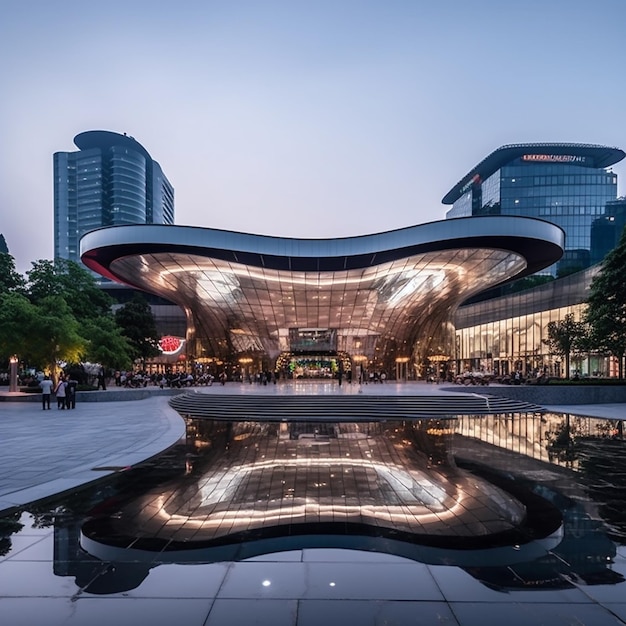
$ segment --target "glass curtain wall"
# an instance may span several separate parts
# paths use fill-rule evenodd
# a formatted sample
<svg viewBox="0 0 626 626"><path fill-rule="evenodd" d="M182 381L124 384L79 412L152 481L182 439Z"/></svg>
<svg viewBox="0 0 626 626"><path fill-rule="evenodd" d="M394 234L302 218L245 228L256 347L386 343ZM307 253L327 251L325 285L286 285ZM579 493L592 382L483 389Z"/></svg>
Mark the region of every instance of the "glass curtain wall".
<svg viewBox="0 0 626 626"><path fill-rule="evenodd" d="M519 215L544 219L561 227L567 234L565 255L558 265L560 271L576 271L590 266L591 226L594 220L604 213L606 204L617 197L617 177L614 173L582 166L559 164L526 164L519 159L504 167L500 171L499 197L501 215ZM541 272L556 275L557 264ZM486 195L494 203L493 194L485 194L485 185L483 185L483 209Z"/></svg>
<svg viewBox="0 0 626 626"><path fill-rule="evenodd" d="M499 378L506 378L519 370L525 378L543 374L558 377L573 376L577 371L580 376L617 376L617 363L611 358L590 354L570 354L570 373L564 371L564 357L551 354L548 346L544 342L548 337L548 323L562 321L567 314L572 314L577 322L582 319L590 282L598 271L598 265L584 271L530 290L462 307L458 311L456 317L456 371L489 372Z"/></svg>

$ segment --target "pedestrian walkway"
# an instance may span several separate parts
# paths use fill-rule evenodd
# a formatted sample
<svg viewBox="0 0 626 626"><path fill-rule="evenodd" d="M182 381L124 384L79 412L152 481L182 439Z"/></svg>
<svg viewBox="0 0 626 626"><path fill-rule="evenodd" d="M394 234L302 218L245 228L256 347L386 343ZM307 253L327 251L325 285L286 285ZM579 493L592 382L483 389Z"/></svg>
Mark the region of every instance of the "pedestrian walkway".
<svg viewBox="0 0 626 626"><path fill-rule="evenodd" d="M73 490L120 470L151 458L175 444L185 433L185 422L167 403L167 397L153 397L144 400L107 402L78 402L74 410L58 410L53 404L51 410L42 410L40 402L3 402L0 406L0 514L36 501Z"/></svg>

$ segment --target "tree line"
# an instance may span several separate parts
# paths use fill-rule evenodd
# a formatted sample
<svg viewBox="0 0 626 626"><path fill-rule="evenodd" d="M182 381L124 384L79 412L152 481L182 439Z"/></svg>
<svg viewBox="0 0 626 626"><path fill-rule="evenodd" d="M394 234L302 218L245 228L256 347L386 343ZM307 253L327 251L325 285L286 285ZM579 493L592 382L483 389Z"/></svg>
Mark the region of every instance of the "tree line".
<svg viewBox="0 0 626 626"><path fill-rule="evenodd" d="M13 354L28 366L55 376L60 362L70 365L88 362L97 363L107 369L129 369L137 359L145 359L158 354L158 336L154 317L146 300L141 294L136 294L131 301L113 311L114 300L100 288L91 273L75 262L63 259L33 261L30 270L23 275L16 271L14 258L7 252L0 251L0 359L5 363Z"/></svg>

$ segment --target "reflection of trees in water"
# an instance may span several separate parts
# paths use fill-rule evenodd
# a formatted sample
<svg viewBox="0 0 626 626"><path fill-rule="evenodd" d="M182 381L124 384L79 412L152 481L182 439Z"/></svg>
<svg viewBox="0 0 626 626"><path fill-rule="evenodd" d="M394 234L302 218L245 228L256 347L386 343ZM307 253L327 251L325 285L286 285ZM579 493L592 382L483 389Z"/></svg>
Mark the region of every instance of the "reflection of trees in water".
<svg viewBox="0 0 626 626"><path fill-rule="evenodd" d="M553 425L551 430L545 431L545 437L547 442L546 447L551 461L561 463L568 467L573 467L581 459L581 452L580 447L583 442L610 440L615 441L624 439L623 420L606 420L565 415L559 424Z"/></svg>
<svg viewBox="0 0 626 626"><path fill-rule="evenodd" d="M20 512L16 512L0 518L0 557L8 554L11 548L12 544L10 537L13 534L18 532L23 528L23 524L19 521L21 514Z"/></svg>
<svg viewBox="0 0 626 626"><path fill-rule="evenodd" d="M615 540L622 544L626 544L626 518L623 513L626 508L626 442L621 437L608 437L592 439L581 439L578 443L578 453L580 458L579 469L583 474L591 496L598 504L599 513L608 525L610 534Z"/></svg>
<svg viewBox="0 0 626 626"><path fill-rule="evenodd" d="M550 461L562 463L568 467L574 467L585 478L584 482L591 496L597 504L599 513L608 525L611 536L621 543L626 543L626 519L623 512L626 508L626 443L624 439L624 421L575 417L565 414L560 424L545 433Z"/></svg>
<svg viewBox="0 0 626 626"><path fill-rule="evenodd" d="M566 414L562 423L553 430L547 431L545 434L547 442L546 448L548 452L549 457L552 462L557 461L568 467L572 467L577 456L575 437L576 428L572 426L569 414Z"/></svg>
<svg viewBox="0 0 626 626"><path fill-rule="evenodd" d="M606 523L612 538L620 543L626 543L626 519L623 512L626 508L626 443L624 439L624 422L620 420L582 418L566 414L558 426L545 433L550 460L562 463L568 467L574 467L583 477L590 495L597 504L599 513Z"/></svg>

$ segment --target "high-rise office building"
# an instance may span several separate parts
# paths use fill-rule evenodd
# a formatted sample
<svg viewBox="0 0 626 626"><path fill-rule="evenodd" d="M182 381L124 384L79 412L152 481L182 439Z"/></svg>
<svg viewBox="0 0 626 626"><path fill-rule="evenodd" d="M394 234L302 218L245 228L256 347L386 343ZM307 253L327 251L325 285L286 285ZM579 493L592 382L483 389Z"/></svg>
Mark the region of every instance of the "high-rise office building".
<svg viewBox="0 0 626 626"><path fill-rule="evenodd" d="M617 199L617 176L608 169L626 156L623 150L598 145L565 143L528 143L502 146L489 155L460 180L444 197L442 202L452 206L445 216L451 218L479 215L509 215L541 218L559 226L566 232L565 251L560 263L544 271L553 274L566 273L587 267L591 264L591 226L595 219L604 214L607 203Z"/></svg>
<svg viewBox="0 0 626 626"><path fill-rule="evenodd" d="M616 247L626 226L626 197L623 197L607 203L605 213L593 222L591 228L591 263L593 264L601 262L607 254Z"/></svg>
<svg viewBox="0 0 626 626"><path fill-rule="evenodd" d="M174 190L159 165L139 142L125 134L97 130L80 133L73 140L79 150L75 152L58 152L54 154L54 257L80 262L79 240L87 232L104 226L137 224L174 224Z"/></svg>

